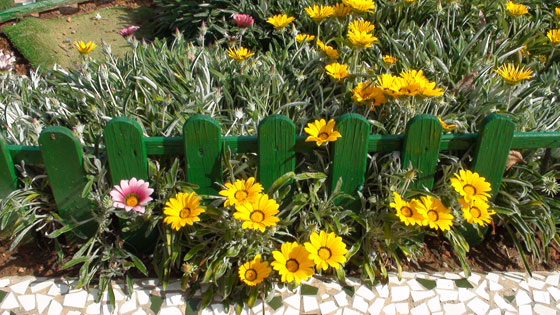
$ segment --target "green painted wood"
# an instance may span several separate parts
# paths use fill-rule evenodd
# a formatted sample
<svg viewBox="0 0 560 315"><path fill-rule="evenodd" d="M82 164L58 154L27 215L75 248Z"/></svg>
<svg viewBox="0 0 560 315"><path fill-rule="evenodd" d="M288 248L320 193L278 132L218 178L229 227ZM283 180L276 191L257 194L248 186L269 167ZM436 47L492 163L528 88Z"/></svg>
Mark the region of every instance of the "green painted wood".
<svg viewBox="0 0 560 315"><path fill-rule="evenodd" d="M47 11L56 9L62 6L76 3L80 3L90 1L88 0L44 0L23 6L18 6L5 10L0 11L0 22L4 22L29 15L33 13Z"/></svg>
<svg viewBox="0 0 560 315"><path fill-rule="evenodd" d="M329 143L332 162L332 166L328 180L330 192L333 192L339 179L342 178L342 185L341 190L346 193L356 195L356 192L362 190L365 178L368 142L368 137L370 126L366 119L360 115L352 113L348 113L343 115L336 120L335 130L337 130L341 133L342 137L331 143ZM360 204L357 198L354 202L348 203L348 207L356 207Z"/></svg>
<svg viewBox="0 0 560 315"><path fill-rule="evenodd" d="M220 126L213 118L202 115L197 115L188 119L183 126L183 132L185 153L186 173L187 181L200 187L195 191L200 194L218 194L217 187L213 184L216 182L222 182L222 170L221 159L222 141L220 133Z"/></svg>
<svg viewBox="0 0 560 315"><path fill-rule="evenodd" d="M440 140L442 133L442 127L436 116L428 115L417 115L408 122L407 124L402 151L402 168L408 168L410 164L416 171L417 180L408 187L418 189L424 187L431 189L433 186L435 173L439 155Z"/></svg>
<svg viewBox="0 0 560 315"><path fill-rule="evenodd" d="M0 134L0 199L4 198L17 188L17 178L14 167L11 155L10 154L7 143L1 132Z"/></svg>
<svg viewBox="0 0 560 315"><path fill-rule="evenodd" d="M82 150L78 141L73 137L72 133L68 128L56 126L57 127L47 127L41 133L39 139L39 143L43 160L53 194L61 217L69 223L79 222L92 218L92 205L88 199L80 197L87 182L86 176L83 167ZM87 236L92 236L95 232L97 227L94 220L84 224L79 227L80 231Z"/></svg>
<svg viewBox="0 0 560 315"><path fill-rule="evenodd" d="M477 141L475 148L472 170L477 172L487 180L491 185L492 190L491 195L495 197L500 187L511 145L515 128L515 124L506 116L494 113L484 119Z"/></svg>
<svg viewBox="0 0 560 315"><path fill-rule="evenodd" d="M295 135L296 129L292 121L286 116L274 114L267 117L260 122L258 129L258 158L259 156L258 173L259 181L263 186L265 191L272 185L275 180L284 174L295 170L295 145L296 139Z"/></svg>

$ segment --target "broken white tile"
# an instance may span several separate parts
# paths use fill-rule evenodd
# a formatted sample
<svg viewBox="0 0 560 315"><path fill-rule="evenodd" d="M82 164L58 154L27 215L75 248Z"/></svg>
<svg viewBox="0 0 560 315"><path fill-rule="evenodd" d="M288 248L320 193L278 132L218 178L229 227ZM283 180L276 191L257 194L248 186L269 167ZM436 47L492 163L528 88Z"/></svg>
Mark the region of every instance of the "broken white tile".
<svg viewBox="0 0 560 315"><path fill-rule="evenodd" d="M325 300L329 298L331 296L328 294L324 294L321 296L321 300Z"/></svg>
<svg viewBox="0 0 560 315"><path fill-rule="evenodd" d="M166 305L169 306L180 306L184 304L184 301L182 297L182 293L176 292L172 292L170 293L166 293L165 296Z"/></svg>
<svg viewBox="0 0 560 315"><path fill-rule="evenodd" d="M541 289L545 286L545 282L538 280L537 280L533 278L529 278L528 281L527 280L529 286L540 290Z"/></svg>
<svg viewBox="0 0 560 315"><path fill-rule="evenodd" d="M10 290L15 293L22 295L26 293L27 288L31 282L31 280L26 280L12 285L10 286Z"/></svg>
<svg viewBox="0 0 560 315"><path fill-rule="evenodd" d="M466 308L464 304L465 303L458 303L454 304L444 304L443 307L445 313L448 314L452 314L457 315L461 314L466 313Z"/></svg>
<svg viewBox="0 0 560 315"><path fill-rule="evenodd" d="M560 275L558 274L552 274L554 275L549 275L546 279L546 283L555 287L559 287L558 286L560 282Z"/></svg>
<svg viewBox="0 0 560 315"><path fill-rule="evenodd" d="M507 311L503 314L506 315L517 315L517 313L514 313Z"/></svg>
<svg viewBox="0 0 560 315"><path fill-rule="evenodd" d="M358 310L364 313L366 312L368 308L368 304L362 297L358 296L354 296L353 302L352 305L353 308Z"/></svg>
<svg viewBox="0 0 560 315"><path fill-rule="evenodd" d="M532 300L526 292L522 290L518 290L518 291L515 298L517 306L519 306L532 303Z"/></svg>
<svg viewBox="0 0 560 315"><path fill-rule="evenodd" d="M489 310L490 306L479 298L475 298L467 304L467 308L468 306L472 311L478 315L487 314L485 313Z"/></svg>
<svg viewBox="0 0 560 315"><path fill-rule="evenodd" d="M34 309L35 309L35 296L31 294L27 295L23 295L17 296L18 299L25 311L30 311Z"/></svg>
<svg viewBox="0 0 560 315"><path fill-rule="evenodd" d="M17 308L19 307L18 301L17 300L12 292L10 292L4 299L1 306L0 305L0 309L7 310Z"/></svg>
<svg viewBox="0 0 560 315"><path fill-rule="evenodd" d="M435 294L433 290L428 290L430 291L411 291L412 300L415 302L420 301L427 298L434 296Z"/></svg>
<svg viewBox="0 0 560 315"><path fill-rule="evenodd" d="M41 294L36 294L35 296L37 304L37 309L39 314L40 314L46 309L53 297L47 295Z"/></svg>
<svg viewBox="0 0 560 315"><path fill-rule="evenodd" d="M550 287L546 289L552 296L556 301L560 300L560 289L559 289L555 287Z"/></svg>
<svg viewBox="0 0 560 315"><path fill-rule="evenodd" d="M394 275L389 275L389 282L390 284L401 285L406 282L406 279L401 278L401 280L398 279L398 276Z"/></svg>
<svg viewBox="0 0 560 315"><path fill-rule="evenodd" d="M137 296L138 304L140 305L144 305L148 303L149 301L149 291L145 290L141 290L137 291Z"/></svg>
<svg viewBox="0 0 560 315"><path fill-rule="evenodd" d="M343 291L342 291L335 295L334 296L334 297L339 307L343 307L349 305L348 299L347 298L347 294Z"/></svg>
<svg viewBox="0 0 560 315"><path fill-rule="evenodd" d="M435 296L435 297L429 300L428 300L427 304L429 308L432 312L437 312L441 311L441 304L438 296Z"/></svg>
<svg viewBox="0 0 560 315"><path fill-rule="evenodd" d="M527 291L531 291L531 289L530 289L528 284L527 281L524 280L520 282L519 285L519 286Z"/></svg>
<svg viewBox="0 0 560 315"><path fill-rule="evenodd" d="M86 314L96 315L101 313L101 303L92 303L87 307L86 312Z"/></svg>
<svg viewBox="0 0 560 315"><path fill-rule="evenodd" d="M409 306L408 302L405 302L401 303L397 303L395 304L396 312L399 314L409 314Z"/></svg>
<svg viewBox="0 0 560 315"><path fill-rule="evenodd" d="M456 273L445 272L444 277L447 279L454 280L458 280L462 278L463 277Z"/></svg>
<svg viewBox="0 0 560 315"><path fill-rule="evenodd" d="M329 302L322 303L319 305L321 313L324 314L328 314L338 309L338 308L334 301L327 301Z"/></svg>
<svg viewBox="0 0 560 315"><path fill-rule="evenodd" d="M408 286L412 289L410 290L418 291L422 291L426 290L425 287L424 287L414 279L407 281Z"/></svg>
<svg viewBox="0 0 560 315"><path fill-rule="evenodd" d="M489 290L492 291L499 291L503 289L503 286L501 285L497 282L490 280L489 283Z"/></svg>
<svg viewBox="0 0 560 315"><path fill-rule="evenodd" d="M436 313L432 313L432 315L444 315L444 313L442 312L434 312Z"/></svg>
<svg viewBox="0 0 560 315"><path fill-rule="evenodd" d="M10 279L6 278L2 279L0 279L0 288L2 288L8 286L10 283Z"/></svg>
<svg viewBox="0 0 560 315"><path fill-rule="evenodd" d="M183 314L178 308L174 307L165 307L167 308L162 308L159 313L159 314L164 315L183 315Z"/></svg>
<svg viewBox="0 0 560 315"><path fill-rule="evenodd" d="M517 283L519 283L524 280L523 279L522 277L516 274L509 272L503 274L504 278L508 278L506 279L511 280Z"/></svg>
<svg viewBox="0 0 560 315"><path fill-rule="evenodd" d="M31 293L36 293L51 286L54 282L54 280L50 279L46 280L44 280L39 282L35 282L30 284Z"/></svg>
<svg viewBox="0 0 560 315"><path fill-rule="evenodd" d="M540 280L544 280L545 278L546 277L536 272L535 272L532 274L533 278Z"/></svg>
<svg viewBox="0 0 560 315"><path fill-rule="evenodd" d="M364 298L365 300L369 302L373 300L375 298L375 294L370 289L363 285L354 293Z"/></svg>
<svg viewBox="0 0 560 315"><path fill-rule="evenodd" d="M548 307L541 304L536 304L533 308L533 310L536 314L541 315L555 315L557 314L556 310L553 309Z"/></svg>
<svg viewBox="0 0 560 315"><path fill-rule="evenodd" d="M430 315L430 311L429 311L426 303L423 303L410 310L410 314L413 315Z"/></svg>
<svg viewBox="0 0 560 315"><path fill-rule="evenodd" d="M491 273L493 272L486 274L486 279L490 281L499 282L500 278L500 275L495 273Z"/></svg>
<svg viewBox="0 0 560 315"><path fill-rule="evenodd" d="M64 296L64 298L63 305L67 307L84 308L86 304L88 294L87 291L81 290L81 291L74 293L70 293Z"/></svg>
<svg viewBox="0 0 560 315"><path fill-rule="evenodd" d="M288 307L285 312L284 315L300 315L300 314L299 310L293 309L295 308Z"/></svg>
<svg viewBox="0 0 560 315"><path fill-rule="evenodd" d="M532 311L531 305L525 304L527 305L521 305L519 308L519 314L526 315L532 315L533 312Z"/></svg>
<svg viewBox="0 0 560 315"><path fill-rule="evenodd" d="M387 305L383 308L383 313L387 315L394 315L396 314L396 310L395 305L396 304L392 303Z"/></svg>
<svg viewBox="0 0 560 315"><path fill-rule="evenodd" d="M276 310L274 311L273 315L282 315L284 314L285 306L281 306ZM218 313L215 311L213 312L217 315L227 315L230 313L226 313L224 309L224 312L222 313Z"/></svg>
<svg viewBox="0 0 560 315"><path fill-rule="evenodd" d="M298 293L295 294L287 298L283 299L283 302L288 305L299 311L301 303L301 295ZM342 292L343 293L345 294L346 293Z"/></svg>
<svg viewBox="0 0 560 315"><path fill-rule="evenodd" d="M537 290L533 290L532 292L533 294L533 298L535 302L542 303L548 305L550 304L550 295L548 292L544 291Z"/></svg>
<svg viewBox="0 0 560 315"><path fill-rule="evenodd" d="M440 301L443 302L452 301L456 301L458 298L458 293L457 291L453 291L447 290L436 289L436 291L439 296Z"/></svg>
<svg viewBox="0 0 560 315"><path fill-rule="evenodd" d="M438 279L437 281L436 279L437 288L440 289L453 290L454 288L454 281L447 279Z"/></svg>
<svg viewBox="0 0 560 315"><path fill-rule="evenodd" d="M251 309L253 313L254 314L258 314L256 313L262 312L262 300L261 302L260 300L256 302ZM211 310L208 307L207 310L209 310L209 315L213 314Z"/></svg>
<svg viewBox="0 0 560 315"><path fill-rule="evenodd" d="M380 297L385 298L387 298L389 295L389 289L388 285L386 285L378 284L375 288L377 291Z"/></svg>
<svg viewBox="0 0 560 315"><path fill-rule="evenodd" d="M501 312L499 308L495 308L491 310L488 313L488 315L501 315Z"/></svg>
<svg viewBox="0 0 560 315"><path fill-rule="evenodd" d="M115 301L123 301L125 299L125 295L118 289L114 289L113 291L114 293Z"/></svg>
<svg viewBox="0 0 560 315"><path fill-rule="evenodd" d="M224 315L228 314L225 310L224 305L220 303L214 303L216 304L212 304L211 307L214 313L214 314L219 315Z"/></svg>
<svg viewBox="0 0 560 315"><path fill-rule="evenodd" d="M396 287L392 287L391 290L391 301L394 302L402 301L408 299L410 295L410 288L407 286L400 286Z"/></svg>
<svg viewBox="0 0 560 315"><path fill-rule="evenodd" d="M343 311L342 315L361 315L360 313L356 311L351 309L352 308L344 308Z"/></svg>
<svg viewBox="0 0 560 315"><path fill-rule="evenodd" d="M78 311L69 311L69 312L65 314L67 315L81 315L82 313Z"/></svg>
<svg viewBox="0 0 560 315"><path fill-rule="evenodd" d="M111 304L102 304L102 306L101 310L104 315L113 314L117 314L119 307L119 305L117 304L115 304L115 308L114 309L109 305ZM162 314L160 310L160 314L164 315Z"/></svg>
<svg viewBox="0 0 560 315"><path fill-rule="evenodd" d="M341 291L342 290L342 286L335 282L326 282L328 283L324 283L324 286L330 289L332 289L337 291Z"/></svg>
<svg viewBox="0 0 560 315"><path fill-rule="evenodd" d="M402 278L407 279L411 279L415 278L417 274L412 272L402 271L401 274Z"/></svg>
<svg viewBox="0 0 560 315"><path fill-rule="evenodd" d="M514 307L509 303L502 298L499 294L495 294L494 297L494 301L495 303L500 309L509 311L514 312L516 311Z"/></svg>
<svg viewBox="0 0 560 315"><path fill-rule="evenodd" d="M471 275L466 279L470 282L476 284L474 285L478 285L478 283L481 279L481 276L479 274L475 273L471 273Z"/></svg>
<svg viewBox="0 0 560 315"><path fill-rule="evenodd" d="M319 306L317 302L316 296L303 296L303 306L304 312L311 312L319 309Z"/></svg>
<svg viewBox="0 0 560 315"><path fill-rule="evenodd" d="M136 296L133 294L131 299L130 299L122 304L119 311L121 315L122 314L126 314L124 313L130 312L138 308L137 299L136 301ZM166 296L166 301L167 299L167 294ZM166 305L170 305L169 303Z"/></svg>
<svg viewBox="0 0 560 315"><path fill-rule="evenodd" d="M490 298L488 293L486 291L487 283L484 279L476 290L475 293L479 296L489 301Z"/></svg>
<svg viewBox="0 0 560 315"><path fill-rule="evenodd" d="M59 296L68 292L69 288L66 284L62 283L59 283L55 282L50 288L47 294L53 296ZM49 310L50 312L50 307Z"/></svg>
<svg viewBox="0 0 560 315"><path fill-rule="evenodd" d="M62 313L63 307L60 303L55 300L52 300L49 307L47 315L59 315Z"/></svg>
<svg viewBox="0 0 560 315"><path fill-rule="evenodd" d="M458 291L458 297L460 302L465 302L471 299L476 296L470 289L464 288L459 288Z"/></svg>
<svg viewBox="0 0 560 315"><path fill-rule="evenodd" d="M383 298L377 298L368 309L368 311L370 314L371 315L378 315L380 314L385 303L385 299Z"/></svg>
<svg viewBox="0 0 560 315"><path fill-rule="evenodd" d="M181 281L171 281L173 282L169 282L166 288L166 291L181 291Z"/></svg>

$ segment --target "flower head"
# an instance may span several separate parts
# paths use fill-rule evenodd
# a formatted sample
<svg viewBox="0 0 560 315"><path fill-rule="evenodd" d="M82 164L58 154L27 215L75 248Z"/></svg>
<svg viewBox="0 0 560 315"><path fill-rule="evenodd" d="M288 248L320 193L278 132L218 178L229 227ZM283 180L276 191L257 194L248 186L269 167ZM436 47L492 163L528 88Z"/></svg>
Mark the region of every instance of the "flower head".
<svg viewBox="0 0 560 315"><path fill-rule="evenodd" d="M82 41L78 41L80 42L74 42L74 46L78 51L81 55L87 55L97 46L91 41L90 41L86 44Z"/></svg>
<svg viewBox="0 0 560 315"><path fill-rule="evenodd" d="M478 173L467 170L459 170L459 173L454 174L455 177L450 179L451 184L456 191L468 202L470 202L475 199L479 199L485 201L490 197L491 185L487 182L485 178L480 176Z"/></svg>
<svg viewBox="0 0 560 315"><path fill-rule="evenodd" d="M364 12L373 13L375 9L375 3L371 0L342 0L342 2L346 5L350 7L355 11L363 13Z"/></svg>
<svg viewBox="0 0 560 315"><path fill-rule="evenodd" d="M254 24L254 20L250 15L246 14L233 14L232 16L237 26L241 28L246 28Z"/></svg>
<svg viewBox="0 0 560 315"><path fill-rule="evenodd" d="M306 280L314 274L313 268L314 262L309 257L310 253L301 245L296 242L288 242L281 245L281 251L273 251L272 253L275 261L270 264L274 269L278 271L281 276L281 280L284 282L291 282L295 280L298 285L302 280Z"/></svg>
<svg viewBox="0 0 560 315"><path fill-rule="evenodd" d="M440 200L429 196L421 196L421 201L419 204L418 211L424 218L423 222L422 224L431 228L444 231L449 230L453 223L454 216L450 213L450 209L446 208Z"/></svg>
<svg viewBox="0 0 560 315"><path fill-rule="evenodd" d="M307 127L303 129L309 134L305 141L307 142L311 142L315 141L318 147L324 143L336 141L341 135L338 131L334 131L335 122L332 118L328 123L323 119L319 120L315 120L313 123L308 123Z"/></svg>
<svg viewBox="0 0 560 315"><path fill-rule="evenodd" d="M555 7L555 13L556 17L560 17L560 7Z"/></svg>
<svg viewBox="0 0 560 315"><path fill-rule="evenodd" d="M533 71L530 69L526 69L523 67L518 66L514 66L511 62L503 65L497 69L493 70L501 76L502 76L506 83L512 85L517 84L521 81L527 79L531 79Z"/></svg>
<svg viewBox="0 0 560 315"><path fill-rule="evenodd" d="M138 26L133 25L126 28L121 29L118 33L120 33L118 34L124 37L127 37L135 33L140 27Z"/></svg>
<svg viewBox="0 0 560 315"><path fill-rule="evenodd" d="M302 41L309 42L315 39L315 37L314 35L299 33L296 37L296 41L299 43L304 42Z"/></svg>
<svg viewBox="0 0 560 315"><path fill-rule="evenodd" d="M402 78L389 74L383 74L377 77L377 86L382 90L385 95L396 97L400 96L400 91L401 87L404 83L404 80Z"/></svg>
<svg viewBox="0 0 560 315"><path fill-rule="evenodd" d="M238 48L240 49L233 50L232 48L228 48L228 55L235 60L239 62L245 60L255 54L251 52L246 48L242 47Z"/></svg>
<svg viewBox="0 0 560 315"><path fill-rule="evenodd" d="M236 220L244 221L241 228L246 229L255 229L264 232L266 227L271 226L276 226L276 224L280 219L274 215L279 214L279 204L273 199L269 199L267 194L260 194L254 203L245 203L237 204L235 208L237 210L233 215Z"/></svg>
<svg viewBox="0 0 560 315"><path fill-rule="evenodd" d="M459 199L459 201L462 206L463 216L468 223L475 224L482 226L486 223L490 223L492 219L491 219L490 215L494 215L496 211L488 210L489 206L487 202L482 200L476 199L472 200L470 203L465 201L464 199Z"/></svg>
<svg viewBox="0 0 560 315"><path fill-rule="evenodd" d="M4 72L8 71L12 69L15 62L15 57L9 54L10 53L4 53L1 49L0 52L0 72Z"/></svg>
<svg viewBox="0 0 560 315"><path fill-rule="evenodd" d="M346 260L345 256L348 251L345 244L340 236L336 236L334 232L328 234L324 231L320 231L320 235L314 232L310 234L310 242L306 242L304 245L306 250L310 253L309 258L313 260L318 268L325 270L330 266L338 270L339 265L347 261Z"/></svg>
<svg viewBox="0 0 560 315"><path fill-rule="evenodd" d="M393 192L394 197L394 201L390 205L396 212L397 217L406 225L413 225L418 224L422 225L424 218L418 211L421 203L417 200L413 200L408 202L403 200L397 192Z"/></svg>
<svg viewBox="0 0 560 315"><path fill-rule="evenodd" d="M342 3L337 3L337 4L333 6L334 11L333 15L336 17L341 18L343 18L349 15L352 9L352 8L347 6Z"/></svg>
<svg viewBox="0 0 560 315"><path fill-rule="evenodd" d="M338 59L339 57L338 51L334 47L324 44L321 40L317 39L317 44L320 48L329 58L334 59Z"/></svg>
<svg viewBox="0 0 560 315"><path fill-rule="evenodd" d="M285 14L279 14L268 18L267 21L268 23L273 25L276 29L281 30L287 26L289 24L296 18L292 17L289 17Z"/></svg>
<svg viewBox="0 0 560 315"><path fill-rule="evenodd" d="M305 10L309 17L313 19L315 22L319 23L324 19L333 15L334 13L334 9L332 6L326 5L313 5L305 8Z"/></svg>
<svg viewBox="0 0 560 315"><path fill-rule="evenodd" d="M328 75L338 80L341 80L349 76L348 70L348 66L338 63L331 63L325 67L326 70Z"/></svg>
<svg viewBox="0 0 560 315"><path fill-rule="evenodd" d="M522 4L516 4L511 1L507 1L506 4L506 9L508 10L509 14L515 17L519 17L520 16L528 13L528 10L526 6Z"/></svg>
<svg viewBox="0 0 560 315"><path fill-rule="evenodd" d="M351 21L348 26L349 31L354 32L370 32L374 30L375 26L371 23L362 19L358 19Z"/></svg>
<svg viewBox="0 0 560 315"><path fill-rule="evenodd" d="M272 270L269 266L268 262L261 262L261 255L257 254L252 261L246 262L239 268L238 273L240 279L246 284L250 286L254 286L262 282L266 278L267 278Z"/></svg>
<svg viewBox="0 0 560 315"><path fill-rule="evenodd" d="M386 98L383 92L383 90L375 86L374 86L373 82L369 81L359 82L352 90L353 95L352 97L355 102L361 104L368 104L373 107L373 106L377 106L382 104L386 102Z"/></svg>
<svg viewBox="0 0 560 315"><path fill-rule="evenodd" d="M126 211L132 210L139 213L145 213L145 206L153 199L149 196L155 191L149 187L149 183L142 180L138 180L134 177L129 180L121 180L119 185L115 185L111 191L110 195L113 201L113 207L118 208L122 208Z"/></svg>
<svg viewBox="0 0 560 315"><path fill-rule="evenodd" d="M249 177L246 181L242 179L238 179L233 183L224 183L227 189L219 191L219 195L227 197L226 201L224 202L224 206L234 205L234 206L245 203L255 203L260 198L260 194L263 190L263 187L260 183L256 182L254 177Z"/></svg>
<svg viewBox="0 0 560 315"><path fill-rule="evenodd" d="M560 44L560 29L552 29L547 32L547 36L552 44L555 45L556 45Z"/></svg>
<svg viewBox="0 0 560 315"><path fill-rule="evenodd" d="M193 225L195 222L200 221L199 215L205 212L205 210L199 207L200 203L200 197L193 192L189 193L181 193L183 192L177 194L166 202L164 209L165 218L164 223L171 225L172 229L178 230L186 225Z"/></svg>
<svg viewBox="0 0 560 315"><path fill-rule="evenodd" d="M348 34L348 38L351 43L355 46L359 48L367 48L372 46L372 44L378 41L378 38L374 36L370 33L369 32L357 31L349 31Z"/></svg>
<svg viewBox="0 0 560 315"><path fill-rule="evenodd" d="M384 55L382 58L383 62L384 62L389 65L391 65L397 62L397 58L391 55Z"/></svg>
<svg viewBox="0 0 560 315"><path fill-rule="evenodd" d="M439 116L438 119L444 130L450 130L456 127L456 125L454 124L446 124Z"/></svg>

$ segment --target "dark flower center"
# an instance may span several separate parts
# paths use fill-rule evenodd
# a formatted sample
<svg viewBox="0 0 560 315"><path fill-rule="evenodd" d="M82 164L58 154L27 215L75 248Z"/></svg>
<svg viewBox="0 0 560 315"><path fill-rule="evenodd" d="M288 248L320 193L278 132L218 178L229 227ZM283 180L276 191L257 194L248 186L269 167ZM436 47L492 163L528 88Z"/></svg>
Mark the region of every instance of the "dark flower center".
<svg viewBox="0 0 560 315"><path fill-rule="evenodd" d="M429 210L427 213L427 215L430 221L438 221L439 217L438 212L434 210Z"/></svg>
<svg viewBox="0 0 560 315"><path fill-rule="evenodd" d="M289 272L296 272L299 268L299 264L297 260L293 259L289 259L286 263L286 267Z"/></svg>
<svg viewBox="0 0 560 315"><path fill-rule="evenodd" d="M328 260L332 255L332 253L330 249L326 247L321 247L318 251L318 255L320 258L324 260Z"/></svg>
<svg viewBox="0 0 560 315"><path fill-rule="evenodd" d="M473 217L475 218L479 218L481 215L481 211L476 207L471 207L471 208L470 212Z"/></svg>
<svg viewBox="0 0 560 315"><path fill-rule="evenodd" d="M412 210L408 207L406 206L401 208L401 214L406 217L411 217L413 213L412 214Z"/></svg>
<svg viewBox="0 0 560 315"><path fill-rule="evenodd" d="M180 218L185 219L183 218L187 218L189 217L191 212L190 208L186 207L184 207L180 212L179 214Z"/></svg>
<svg viewBox="0 0 560 315"><path fill-rule="evenodd" d="M257 279L257 274L256 270L252 269L248 269L245 273L245 279L249 281L253 281Z"/></svg>
<svg viewBox="0 0 560 315"><path fill-rule="evenodd" d="M467 195L476 195L477 191L475 187L469 184L463 186L463 189Z"/></svg>
<svg viewBox="0 0 560 315"><path fill-rule="evenodd" d="M139 197L137 194L133 193L132 193L125 196L125 202L127 206L129 206L133 207L137 205L138 205L138 201Z"/></svg>
<svg viewBox="0 0 560 315"><path fill-rule="evenodd" d="M263 221L264 219L264 214L262 211L258 210L254 210L250 215L251 222L252 221L256 223L259 223Z"/></svg>

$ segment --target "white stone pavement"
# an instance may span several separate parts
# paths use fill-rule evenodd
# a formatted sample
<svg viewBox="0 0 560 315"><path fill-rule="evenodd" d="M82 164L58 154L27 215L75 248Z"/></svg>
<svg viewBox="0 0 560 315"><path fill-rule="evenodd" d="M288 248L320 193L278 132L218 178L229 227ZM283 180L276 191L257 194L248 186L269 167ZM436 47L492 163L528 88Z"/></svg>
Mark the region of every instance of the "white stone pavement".
<svg viewBox="0 0 560 315"><path fill-rule="evenodd" d="M272 300L265 303L265 314L334 314L338 315L357 314L389 315L406 314L418 315L431 314L491 314L551 315L560 312L560 272L535 272L532 277L525 273L517 272L480 274L474 273L466 279L462 273L411 273L403 272L401 281L392 273L387 284L370 287L360 283L355 279L349 279L345 286L332 282L325 282L313 278L292 292L286 288L276 289ZM131 297L127 297L122 284L113 284L116 303L115 310L109 306L105 295L99 304L94 301L95 288L89 291L74 288L76 280L38 278L29 276L0 278L0 315L21 314L73 315L82 314L160 314L164 315L185 314L197 314L194 310L200 301L197 297L185 300L178 281L171 282L166 291L162 290L155 279L139 279L134 282L134 292ZM204 315L217 314L235 314L233 307L226 311L220 302L214 302L208 308L197 312ZM253 308L244 308L241 315L262 315L262 302L258 300Z"/></svg>

